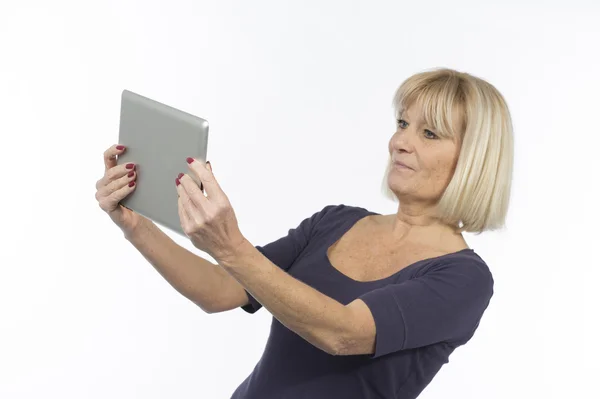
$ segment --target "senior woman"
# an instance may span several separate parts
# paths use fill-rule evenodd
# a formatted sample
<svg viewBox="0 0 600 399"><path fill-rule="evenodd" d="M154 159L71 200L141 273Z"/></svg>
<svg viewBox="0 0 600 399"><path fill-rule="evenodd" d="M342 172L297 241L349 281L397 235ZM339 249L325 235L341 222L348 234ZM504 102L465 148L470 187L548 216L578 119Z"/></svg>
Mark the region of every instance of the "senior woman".
<svg viewBox="0 0 600 399"><path fill-rule="evenodd" d="M252 314L264 306L273 316L270 334L261 360L233 394L232 398L312 398L416 398L448 360L451 353L472 338L493 294L493 277L484 260L467 245L462 232L478 233L503 227L509 203L513 156L512 122L504 97L489 83L472 75L449 69L435 69L412 75L399 86L393 99L398 125L389 142L389 161L384 180L384 191L398 202L397 213L386 216L354 205L328 205L305 219L283 237L264 246L253 246L240 232L232 206L213 175L211 166L189 158L187 173L174 178L174 189L178 190L181 225L195 246L215 258L216 265L177 245L149 220L117 204L135 189L135 165L117 165L115 158L127 149L114 145L105 152L106 175L97 182L97 200L128 239L172 286L206 312L213 313L239 308Z"/></svg>

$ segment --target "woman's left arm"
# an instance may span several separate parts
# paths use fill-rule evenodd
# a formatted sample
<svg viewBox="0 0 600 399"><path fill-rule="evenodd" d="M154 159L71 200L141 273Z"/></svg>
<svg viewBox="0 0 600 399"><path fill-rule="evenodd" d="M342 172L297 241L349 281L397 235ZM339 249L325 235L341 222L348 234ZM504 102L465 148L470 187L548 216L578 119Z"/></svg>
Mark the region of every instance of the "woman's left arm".
<svg viewBox="0 0 600 399"><path fill-rule="evenodd" d="M375 336L375 324L369 309L363 301L356 300L346 306L298 280L279 268L263 255L250 242L246 241L237 249L234 255L225 260L220 260L219 264L227 271L259 302L279 321L289 329L295 332L311 344L332 355L368 354L374 352Z"/></svg>
<svg viewBox="0 0 600 399"><path fill-rule="evenodd" d="M277 319L284 325L315 346L330 354L337 355L365 353L372 353L375 340L375 324L370 312L364 302L358 300L346 306L294 278L279 268L253 246L240 232L235 214L228 199L215 178L209 163L204 165L192 158L187 158L190 175L182 173L175 180L178 194L178 210L183 230L197 248L209 254L227 271L259 302ZM206 190L206 196L200 187L199 182L203 183Z"/></svg>

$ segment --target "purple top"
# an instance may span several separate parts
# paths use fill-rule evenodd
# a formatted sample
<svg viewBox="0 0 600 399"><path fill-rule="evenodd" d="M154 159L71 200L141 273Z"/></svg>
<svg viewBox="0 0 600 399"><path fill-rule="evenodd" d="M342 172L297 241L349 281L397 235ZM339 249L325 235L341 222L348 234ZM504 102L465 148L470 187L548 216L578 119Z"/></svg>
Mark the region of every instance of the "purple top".
<svg viewBox="0 0 600 399"><path fill-rule="evenodd" d="M363 217L377 214L363 208L343 205L330 205L305 220L295 229L290 229L288 235L257 249L278 266L297 279L345 305L358 298L362 299L372 312L376 326L375 354L333 356L315 347L273 318L270 333L263 355L252 372L234 392L232 399L367 398L416 398L448 360L454 349L466 343L472 337L493 294L493 278L485 262L471 249L465 249L454 253L419 261L384 279L365 282L356 281L334 268L329 261L326 250ZM263 306L248 293L249 304L241 308L249 313L255 312Z"/></svg>

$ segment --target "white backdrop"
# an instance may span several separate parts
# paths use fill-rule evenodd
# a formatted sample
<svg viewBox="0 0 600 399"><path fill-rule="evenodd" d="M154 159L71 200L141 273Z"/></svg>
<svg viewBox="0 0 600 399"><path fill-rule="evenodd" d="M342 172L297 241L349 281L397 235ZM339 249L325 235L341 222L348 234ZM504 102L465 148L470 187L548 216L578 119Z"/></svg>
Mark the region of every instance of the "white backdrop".
<svg viewBox="0 0 600 399"><path fill-rule="evenodd" d="M0 156L2 222L0 260L0 398L227 398L255 365L264 348L271 317L265 309L252 316L239 309L209 316L173 289L124 238L96 204L94 183L103 174L102 151L117 141L121 90L127 88L208 119L211 124L208 159L237 213L242 231L254 245L270 243L326 204L342 203L366 207L381 213L394 213L397 205L384 199L379 190L394 122L391 104L394 89L412 73L439 66L455 68L487 79L505 95L514 118L516 159L512 201L506 230L465 238L489 264L496 279L495 295L472 342L457 350L421 398L598 398L599 276L599 178L600 4L596 1L504 1L492 6L476 1L182 1L0 1ZM182 246L195 250L189 241L168 232Z"/></svg>

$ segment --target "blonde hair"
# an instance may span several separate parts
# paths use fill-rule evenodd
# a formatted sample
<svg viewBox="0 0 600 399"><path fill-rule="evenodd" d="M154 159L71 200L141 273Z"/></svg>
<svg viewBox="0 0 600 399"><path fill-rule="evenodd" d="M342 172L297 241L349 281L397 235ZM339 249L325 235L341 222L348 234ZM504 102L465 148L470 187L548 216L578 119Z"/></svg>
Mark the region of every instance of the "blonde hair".
<svg viewBox="0 0 600 399"><path fill-rule="evenodd" d="M443 223L456 227L457 231L478 233L503 228L508 210L511 189L513 162L513 134L512 121L505 99L494 86L480 78L461 72L446 68L439 68L415 74L403 82L394 95L393 104L396 115L402 114L407 108L416 103L422 108L424 122L436 129L437 136L455 139L460 145L460 152L453 176L436 205L435 216ZM385 196L394 201L399 200L389 188L387 180L391 165L390 156L382 184L382 189ZM453 111L462 117L462 125L458 132L453 129Z"/></svg>

